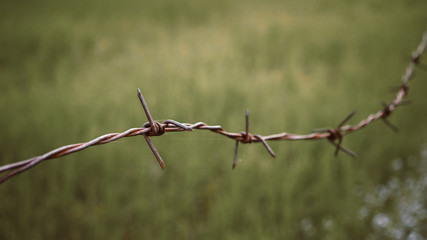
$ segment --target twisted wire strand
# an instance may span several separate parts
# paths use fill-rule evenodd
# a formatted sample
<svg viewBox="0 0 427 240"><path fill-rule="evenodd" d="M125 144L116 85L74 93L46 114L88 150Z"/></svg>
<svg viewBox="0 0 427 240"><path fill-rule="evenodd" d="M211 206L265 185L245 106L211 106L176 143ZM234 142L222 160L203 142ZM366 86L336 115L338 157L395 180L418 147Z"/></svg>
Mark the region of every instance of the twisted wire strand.
<svg viewBox="0 0 427 240"><path fill-rule="evenodd" d="M238 143L256 143L261 142L273 157L276 155L266 141L291 140L309 140L326 139L337 148L335 154L340 150L350 155L355 156L353 152L341 146L343 136L363 128L375 121L381 118L389 126L396 131L396 128L387 121L387 117L400 105L404 103L404 98L407 94L410 80L412 79L415 67L420 63L420 59L427 45L427 31L425 31L419 44L416 49L412 54L410 63L408 65L402 78L402 84L399 88L395 97L390 104L384 105L383 109L369 116L361 121L356 125L342 125L354 115L354 112L349 115L339 124L337 128L330 128L318 130L308 134L295 134L284 132L265 136L249 133L249 113L246 112L246 132L235 133L226 131L219 125L209 125L202 122L192 123L180 123L174 120L167 120L162 123L153 121L144 98L138 88L138 95L148 120L141 128L132 128L120 133L109 133L96 138L88 142L68 145L60 147L42 155L22 161L5 165L0 167L0 172L11 171L0 178L0 184L12 177L31 168L45 160L57 158L83 150L89 147L109 143L125 137L130 137L143 135L154 154L159 162L160 166L164 169L164 164L159 154L150 140L148 136L159 136L167 132L175 132L201 130L208 130L215 133L220 134L236 141L233 164L233 169L236 165Z"/></svg>

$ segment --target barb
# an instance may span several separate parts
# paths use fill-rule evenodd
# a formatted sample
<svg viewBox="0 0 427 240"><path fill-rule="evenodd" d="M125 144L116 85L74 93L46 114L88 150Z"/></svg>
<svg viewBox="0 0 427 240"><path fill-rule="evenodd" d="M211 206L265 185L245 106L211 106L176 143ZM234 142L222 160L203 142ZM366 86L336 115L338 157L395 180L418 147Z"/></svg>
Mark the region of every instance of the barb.
<svg viewBox="0 0 427 240"><path fill-rule="evenodd" d="M341 146L343 137L355 131L362 129L376 120L381 119L390 127L397 132L397 128L393 125L387 119L390 115L397 107L409 103L404 98L408 92L410 80L414 77L414 68L422 65L421 61L421 57L427 45L427 30L423 35L421 41L414 52L412 53L411 60L404 73L401 86L398 88L396 96L390 104L384 104L384 108L376 113L370 115L356 125L344 125L350 118L354 116L355 111L350 114L339 123L336 128L328 128L318 129L309 134L293 134L285 132L265 136L249 133L249 112L246 110L246 127L244 132L236 133L225 131L220 125L211 125L201 122L192 124L188 123L181 123L174 120L167 120L161 123L154 121L149 111L146 103L140 90L138 88L138 97L141 103L148 121L139 128L132 128L120 133L111 133L103 135L88 142L68 145L57 148L43 155L18 162L0 166L0 172L8 172L0 178L0 184L14 176L29 169L46 160L57 158L83 150L89 147L104 144L118 140L122 138L143 135L146 141L163 170L165 166L163 160L149 138L151 136L160 136L167 132L175 132L201 130L208 130L232 139L236 141L233 162L233 168L235 168L237 161L238 146L240 142L244 144L261 142L272 157L276 156L266 141L293 140L308 140L327 139L335 148L335 156L340 150L354 157L355 153Z"/></svg>
<svg viewBox="0 0 427 240"><path fill-rule="evenodd" d="M164 134L164 128L158 122L154 122L152 118L144 98L139 88L137 89L139 98L147 118L150 121L142 126L148 127L152 130L147 133L149 134L143 134L144 137L147 143L158 161L162 169L163 170L165 166L164 162L148 136L149 135L152 136L159 136L163 134Z"/></svg>
<svg viewBox="0 0 427 240"><path fill-rule="evenodd" d="M327 138L330 143L336 147L335 154L337 157L339 150L341 150L346 153L353 157L356 157L356 154L352 152L352 151L341 146L343 138L342 130L341 127L350 119L354 116L356 112L354 111L353 111L340 122L337 127L333 129L329 128L316 129L314 132L326 132L330 134ZM338 141L336 144L336 140Z"/></svg>
<svg viewBox="0 0 427 240"><path fill-rule="evenodd" d="M265 140L263 136L259 135L253 135L249 133L249 110L246 110L245 117L246 122L245 120L246 125L245 132L241 132L240 134L242 139L240 140L236 138L235 152L233 162L232 169L236 168L237 159L238 145L239 141L244 144L253 142L253 139L256 139L257 142L262 142L265 147L272 157L276 157L273 151L266 141Z"/></svg>

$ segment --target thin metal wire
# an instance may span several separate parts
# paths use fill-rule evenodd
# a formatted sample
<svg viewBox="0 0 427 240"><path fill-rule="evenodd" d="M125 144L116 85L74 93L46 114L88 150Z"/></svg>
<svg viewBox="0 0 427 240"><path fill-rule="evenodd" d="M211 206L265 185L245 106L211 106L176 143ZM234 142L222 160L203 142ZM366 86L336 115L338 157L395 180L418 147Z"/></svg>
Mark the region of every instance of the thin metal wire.
<svg viewBox="0 0 427 240"><path fill-rule="evenodd" d="M125 137L130 137L143 135L146 141L162 168L166 167L160 155L150 140L149 136L159 136L167 132L175 132L201 130L208 130L223 135L236 141L232 168L236 167L238 147L239 142L244 143L253 143L261 142L265 147L272 157L276 156L266 141L291 140L309 140L326 139L336 148L335 155L340 150L354 157L355 153L341 146L343 137L349 134L365 127L376 120L381 119L389 126L396 131L398 129L388 121L387 117L399 106L408 103L404 98L407 94L409 87L409 83L413 76L415 67L420 64L420 58L426 47L427 43L427 31L423 34L422 39L417 48L412 54L411 61L407 67L402 78L402 84L398 89L396 96L389 105L384 105L384 108L376 113L370 115L361 121L356 125L347 125L343 126L354 114L354 112L349 115L335 128L326 128L316 130L309 134L293 134L285 132L265 136L249 133L249 112L246 110L246 127L244 132L236 133L225 131L220 125L209 125L202 122L198 122L193 124L187 123L181 123L174 120L167 120L161 123L154 121L149 111L146 103L140 90L138 88L138 96L148 120L141 128L132 128L120 133L112 133L106 134L85 143L80 143L63 146L53 150L43 155L18 162L0 166L0 173L10 171L0 178L0 184L12 177L31 168L45 160L57 158L83 150L89 147L109 143Z"/></svg>

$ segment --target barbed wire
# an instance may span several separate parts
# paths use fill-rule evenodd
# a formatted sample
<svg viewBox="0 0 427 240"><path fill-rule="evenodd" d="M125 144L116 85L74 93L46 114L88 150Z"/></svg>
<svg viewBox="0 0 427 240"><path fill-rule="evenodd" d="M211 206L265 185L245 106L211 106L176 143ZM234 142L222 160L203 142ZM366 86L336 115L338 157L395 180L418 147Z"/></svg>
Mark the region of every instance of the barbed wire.
<svg viewBox="0 0 427 240"><path fill-rule="evenodd" d="M187 123L181 123L174 120L167 120L161 123L153 120L141 91L138 89L138 96L148 120L141 128L132 128L120 133L111 133L103 135L88 142L68 145L60 147L40 156L14 163L5 165L0 167L0 173L10 171L0 178L0 184L12 177L31 168L45 160L57 158L83 150L89 147L109 143L125 137L130 137L142 135L145 139L160 165L163 170L165 165L160 155L150 140L150 136L160 136L167 132L175 132L201 130L208 130L223 135L236 141L232 168L234 169L236 165L239 142L244 144L261 142L272 157L275 157L275 153L266 141L289 140L308 140L327 139L335 148L335 156L340 150L356 158L356 154L350 150L342 146L343 136L362 129L376 120L381 119L394 131L398 131L397 127L390 123L387 119L394 110L399 106L410 103L404 99L408 92L410 80L413 78L414 70L417 65L421 64L420 59L427 45L427 30L423 35L421 41L416 49L411 55L411 59L402 78L402 84L398 87L397 94L390 104L383 103L384 107L379 111L370 115L356 125L344 125L348 120L354 116L355 112L351 113L346 117L334 128L327 128L317 129L309 134L293 134L285 132L265 136L249 133L249 110L246 111L246 127L244 132L235 133L226 131L219 125L209 125L202 122L198 122L193 124Z"/></svg>

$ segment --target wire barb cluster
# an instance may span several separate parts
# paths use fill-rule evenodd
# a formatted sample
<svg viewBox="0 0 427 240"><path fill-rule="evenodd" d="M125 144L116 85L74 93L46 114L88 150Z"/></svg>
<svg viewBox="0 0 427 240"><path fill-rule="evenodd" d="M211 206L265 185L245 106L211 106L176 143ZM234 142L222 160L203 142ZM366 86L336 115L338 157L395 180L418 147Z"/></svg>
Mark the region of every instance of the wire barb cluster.
<svg viewBox="0 0 427 240"><path fill-rule="evenodd" d="M166 132L175 132L201 130L208 130L232 139L236 140L232 169L236 167L239 142L243 144L261 142L273 158L276 155L266 141L289 140L306 140L327 139L335 148L335 156L340 150L356 158L356 154L350 150L342 146L343 137L353 132L361 129L378 119L382 119L386 125L390 127L393 131L398 131L397 127L389 122L388 118L395 109L399 106L408 104L410 102L404 99L408 92L410 81L413 77L415 66L421 66L421 57L427 45L427 31L423 34L422 39L417 48L412 54L410 62L402 78L402 84L397 89L397 95L390 104L383 103L383 109L369 116L354 126L348 125L344 125L348 120L354 116L355 112L351 113L334 128L328 128L316 129L312 133L304 135L296 134L292 134L285 132L265 136L249 133L249 111L247 110L245 115L246 125L245 131L238 133L228 132L218 125L211 125L201 122L192 124L188 123L181 123L174 120L167 120L161 123L153 120L141 91L138 88L138 96L148 120L141 128L132 128L120 133L111 133L103 135L88 142L68 145L57 148L43 155L22 161L5 165L0 167L0 172L8 172L0 178L0 184L12 177L31 168L45 160L61 157L76 152L83 150L89 147L109 143L125 137L129 137L143 135L146 141L163 170L165 166L164 162L159 153L151 141L150 137L163 135Z"/></svg>

